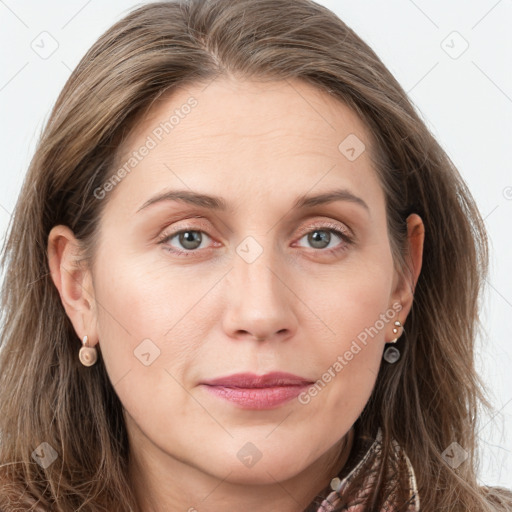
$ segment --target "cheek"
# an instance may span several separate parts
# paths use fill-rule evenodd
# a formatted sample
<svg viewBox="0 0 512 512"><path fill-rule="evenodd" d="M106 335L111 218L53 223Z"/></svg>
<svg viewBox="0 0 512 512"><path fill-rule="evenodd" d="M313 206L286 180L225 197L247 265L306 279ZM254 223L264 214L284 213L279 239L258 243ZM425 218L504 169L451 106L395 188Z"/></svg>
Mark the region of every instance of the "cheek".
<svg viewBox="0 0 512 512"><path fill-rule="evenodd" d="M146 261L115 258L115 255L98 261L95 290L98 307L98 322L99 344L111 381L115 382L131 371L131 377L138 376L148 384L166 369L172 372L179 368L182 361L193 358L196 345L186 328L188 323L179 321L186 315L190 303L200 299L200 290L195 291L196 287L186 286L187 281L169 274L169 269L160 272ZM172 339L172 343L164 343L164 339ZM148 268L153 268L149 275ZM156 380L153 385L158 387Z"/></svg>
<svg viewBox="0 0 512 512"><path fill-rule="evenodd" d="M201 293L193 287L185 286L184 281L169 275L169 269L165 275L154 270L147 275L147 262L112 260L98 267L95 290L98 304L98 323L99 343L108 376L127 413L143 425L148 418L173 418L178 410L182 421L189 423L190 429L195 428L189 418L197 416L197 404L187 398L182 386L183 376L191 361L197 360L200 337L186 321L179 321L186 315L190 305L198 301ZM176 434L175 427L171 428L171 423L166 423L166 432Z"/></svg>
<svg viewBox="0 0 512 512"><path fill-rule="evenodd" d="M383 261L359 263L343 268L336 274L306 281L306 287L301 292L323 324L323 338L338 345L336 349L343 349L344 345L357 338L364 343L365 338L373 340L377 343L385 337L390 324L389 318L383 323L382 319L387 314L388 318L396 314L390 302L392 287L393 272L391 259L383 258Z"/></svg>
<svg viewBox="0 0 512 512"><path fill-rule="evenodd" d="M359 414L369 397L374 386L381 362L386 335L392 327L392 322L398 318L397 312L389 302L392 289L392 260L384 258L371 264L366 261L364 266L353 266L349 270L340 272L336 279L336 286L331 282L330 286L322 284L304 291L311 300L316 314L322 321L322 335L311 349L310 359L322 371L317 384L303 397L303 403L311 405L318 413L329 414L334 417L350 412Z"/></svg>

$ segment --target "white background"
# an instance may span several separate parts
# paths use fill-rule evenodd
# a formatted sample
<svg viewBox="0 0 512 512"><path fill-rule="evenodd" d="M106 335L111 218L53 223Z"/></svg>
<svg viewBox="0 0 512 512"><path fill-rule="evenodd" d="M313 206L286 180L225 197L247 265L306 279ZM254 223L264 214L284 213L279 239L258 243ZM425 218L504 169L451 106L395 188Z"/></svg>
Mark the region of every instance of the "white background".
<svg viewBox="0 0 512 512"><path fill-rule="evenodd" d="M477 364L489 389L493 403L499 412L494 418L482 417L480 427L481 455L480 482L512 487L512 344L510 338L512 327L512 274L509 269L512 253L512 169L510 152L512 129L512 0L434 0L394 0L383 2L368 0L323 0L319 2L335 12L373 48L406 90L425 121L469 184L485 220L491 243L491 273L482 311L488 335L479 340ZM84 53L108 27L140 3L123 0L80 0L56 1L0 0L0 234L4 237L13 207L39 134L62 87ZM32 48L38 44L48 49L58 44L56 51L44 60Z"/></svg>

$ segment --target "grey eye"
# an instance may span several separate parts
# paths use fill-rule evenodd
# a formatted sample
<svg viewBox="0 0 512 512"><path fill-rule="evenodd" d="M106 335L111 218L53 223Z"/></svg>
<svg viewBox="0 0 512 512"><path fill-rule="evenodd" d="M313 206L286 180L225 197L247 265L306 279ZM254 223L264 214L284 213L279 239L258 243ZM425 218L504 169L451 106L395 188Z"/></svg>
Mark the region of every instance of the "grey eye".
<svg viewBox="0 0 512 512"><path fill-rule="evenodd" d="M179 242L185 250L186 249L190 250L197 249L201 245L202 239L202 233L199 231L194 231L188 230L190 231L184 231L177 234Z"/></svg>
<svg viewBox="0 0 512 512"><path fill-rule="evenodd" d="M307 235L308 241L313 247L321 249L326 247L329 245L331 238L331 232L324 230L320 230L318 229L313 231Z"/></svg>

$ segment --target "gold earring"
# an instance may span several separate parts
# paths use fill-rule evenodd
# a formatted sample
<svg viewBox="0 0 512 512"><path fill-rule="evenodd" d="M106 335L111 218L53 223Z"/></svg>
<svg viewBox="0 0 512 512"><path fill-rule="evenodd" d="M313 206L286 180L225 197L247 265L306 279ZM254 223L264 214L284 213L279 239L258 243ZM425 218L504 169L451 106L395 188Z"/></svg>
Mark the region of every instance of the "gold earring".
<svg viewBox="0 0 512 512"><path fill-rule="evenodd" d="M89 367L95 364L97 360L97 352L96 348L88 346L88 337L89 336L85 335L82 341L83 345L79 352L79 358L81 363L85 366Z"/></svg>
<svg viewBox="0 0 512 512"><path fill-rule="evenodd" d="M398 334L398 330L403 327L400 321L398 320L394 322L395 327L393 329L393 334ZM399 335L392 340L388 343L396 343L399 337Z"/></svg>

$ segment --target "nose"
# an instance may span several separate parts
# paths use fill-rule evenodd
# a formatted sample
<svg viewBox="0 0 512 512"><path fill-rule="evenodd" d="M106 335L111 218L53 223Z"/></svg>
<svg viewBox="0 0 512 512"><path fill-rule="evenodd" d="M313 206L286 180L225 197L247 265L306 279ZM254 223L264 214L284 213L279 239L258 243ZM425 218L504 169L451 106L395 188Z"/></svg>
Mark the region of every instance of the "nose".
<svg viewBox="0 0 512 512"><path fill-rule="evenodd" d="M223 323L224 332L233 339L250 339L258 341L284 340L290 338L295 333L297 326L297 321L295 313L295 304L296 298L290 287L290 279L289 274L283 270L283 266L272 253L272 249L265 249L257 259L249 263L236 253L233 267L226 277L227 307L224 314Z"/></svg>

